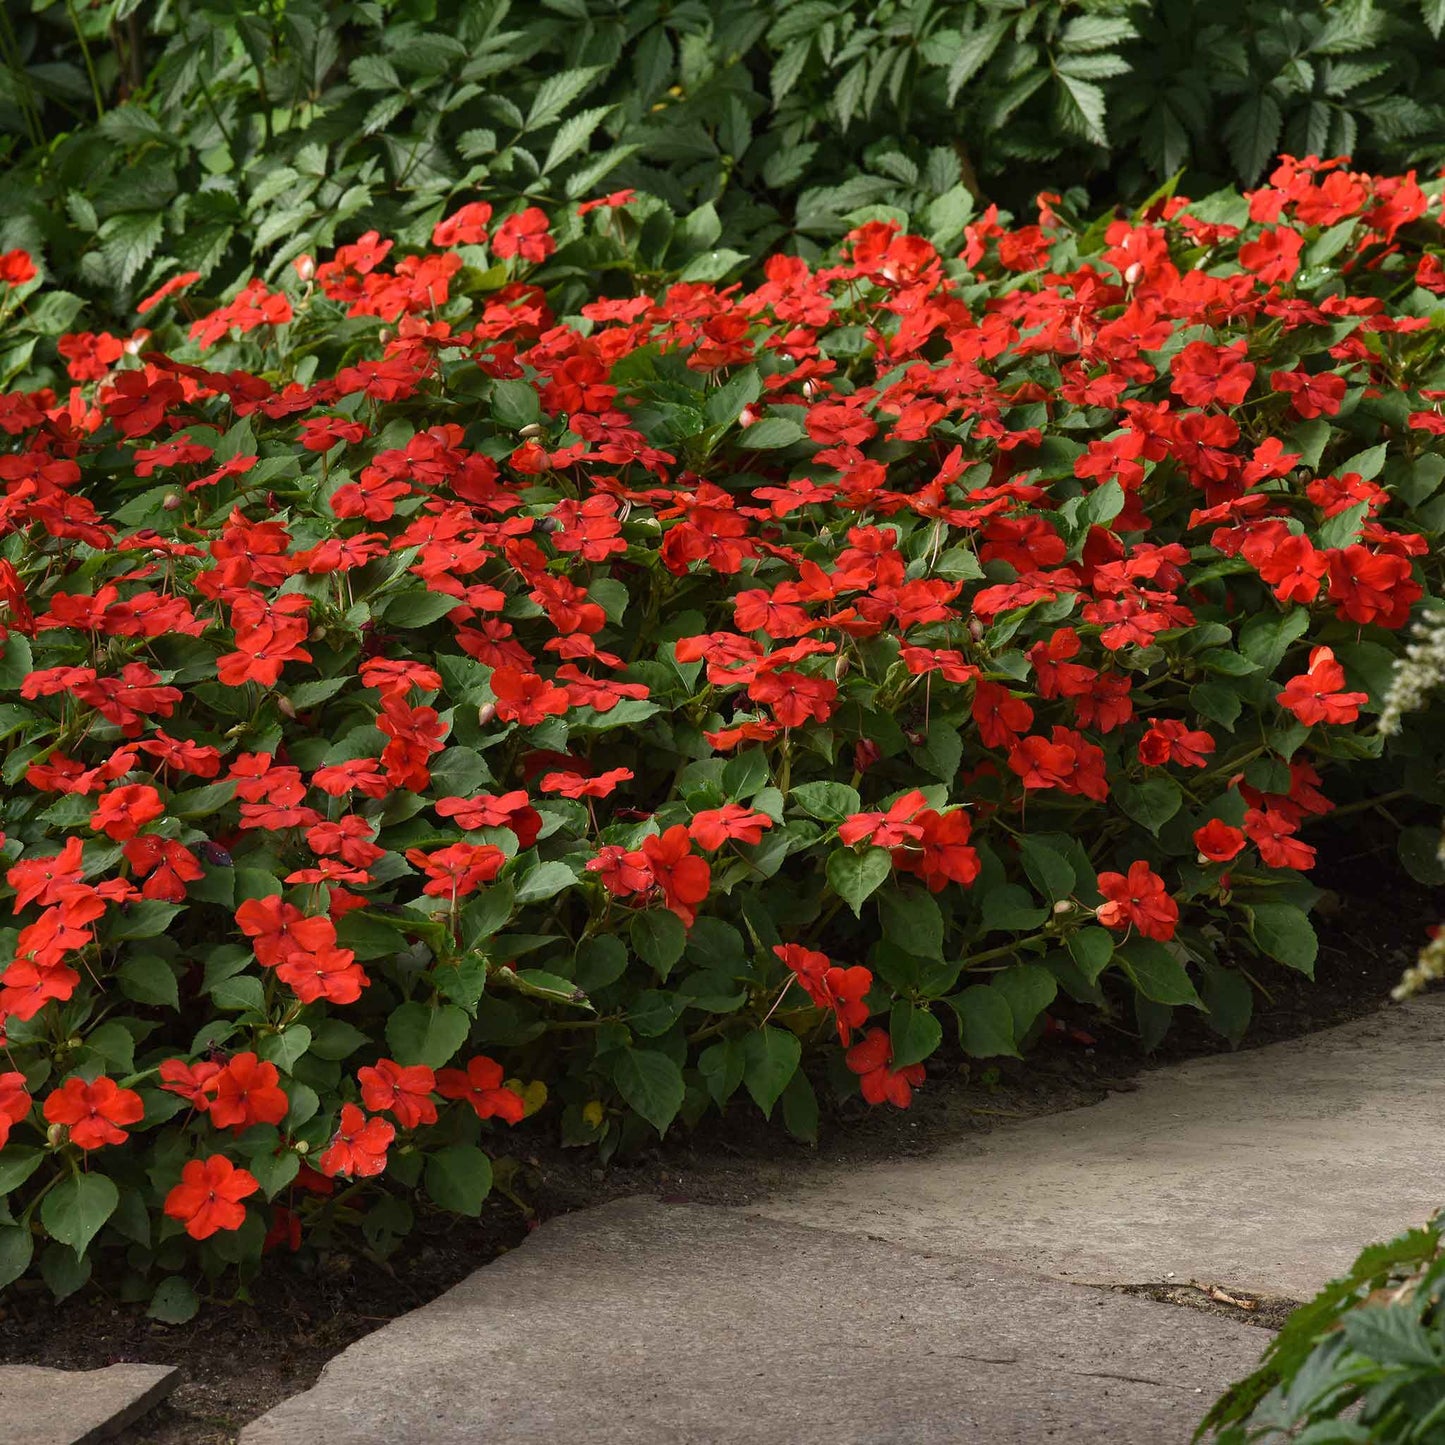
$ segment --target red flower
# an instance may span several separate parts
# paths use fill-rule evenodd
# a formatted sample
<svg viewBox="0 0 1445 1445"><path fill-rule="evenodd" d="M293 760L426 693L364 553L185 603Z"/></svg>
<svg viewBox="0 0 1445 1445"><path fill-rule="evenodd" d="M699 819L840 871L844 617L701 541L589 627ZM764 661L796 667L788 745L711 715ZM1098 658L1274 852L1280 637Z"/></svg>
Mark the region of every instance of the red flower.
<svg viewBox="0 0 1445 1445"><path fill-rule="evenodd" d="M321 1174L329 1178L341 1175L362 1178L380 1175L386 1167L388 1150L395 1137L395 1127L380 1118L367 1118L359 1107L349 1103L342 1106L338 1128L326 1150L318 1158L317 1165Z"/></svg>
<svg viewBox="0 0 1445 1445"><path fill-rule="evenodd" d="M1312 648L1307 671L1288 680L1284 689L1276 694L1276 700L1306 725L1352 723L1358 718L1361 705L1370 701L1367 692L1344 692L1345 672L1329 647Z"/></svg>
<svg viewBox="0 0 1445 1445"><path fill-rule="evenodd" d="M687 827L679 824L669 828L663 835L644 838L641 851L651 870L654 882L662 889L665 904L689 928L696 919L696 906L707 898L711 883L711 871L708 862L691 852L691 840Z"/></svg>
<svg viewBox="0 0 1445 1445"><path fill-rule="evenodd" d="M24 1120L30 1111L33 1101L27 1089L25 1076L17 1071L0 1073L0 1149L3 1149L13 1125Z"/></svg>
<svg viewBox="0 0 1445 1445"><path fill-rule="evenodd" d="M117 842L134 838L142 827L164 814L165 806L156 790L148 785L132 784L115 788L102 796L89 821L92 830L104 832L106 836Z"/></svg>
<svg viewBox="0 0 1445 1445"><path fill-rule="evenodd" d="M1114 872L1103 872L1098 875L1098 888L1107 901L1095 911L1099 922L1120 932L1135 927L1142 936L1162 941L1172 938L1179 919L1179 906L1168 892L1163 880L1151 871L1147 863L1141 860L1131 865L1127 876Z"/></svg>
<svg viewBox="0 0 1445 1445"><path fill-rule="evenodd" d="M276 894L243 902L236 910L236 923L243 933L252 939L257 961L266 966L275 966L296 953L308 954L325 949L336 942L335 926L329 918L308 916Z"/></svg>
<svg viewBox="0 0 1445 1445"><path fill-rule="evenodd" d="M1181 765L1202 768L1207 766L1208 758L1216 749L1215 739L1206 731L1189 729L1185 723L1177 719L1163 719L1153 723L1138 744L1138 757L1145 766L1158 767L1171 761Z"/></svg>
<svg viewBox="0 0 1445 1445"><path fill-rule="evenodd" d="M432 233L431 245L448 248L460 245L485 244L488 234L486 228L492 217L492 207L488 202L480 201L466 204L447 218L437 223Z"/></svg>
<svg viewBox="0 0 1445 1445"><path fill-rule="evenodd" d="M375 1066L360 1068L357 1076L361 1089L362 1103L373 1112L390 1111L403 1127L411 1129L436 1122L438 1116L432 1094L436 1087L436 1078L432 1070L425 1065L403 1066L383 1057Z"/></svg>
<svg viewBox="0 0 1445 1445"><path fill-rule="evenodd" d="M276 977L291 987L302 1004L310 1004L320 999L339 1004L354 1003L371 981L350 949L324 948L314 953L292 952L276 966Z"/></svg>
<svg viewBox="0 0 1445 1445"><path fill-rule="evenodd" d="M287 1095L279 1086L279 1073L274 1064L258 1060L256 1054L248 1051L234 1055L209 1083L208 1093L212 1095L209 1112L212 1123L218 1128L233 1128L239 1132L257 1123L280 1124L285 1118L290 1106Z"/></svg>
<svg viewBox="0 0 1445 1445"><path fill-rule="evenodd" d="M467 1101L480 1119L498 1117L511 1124L519 1123L525 1112L525 1104L521 1096L503 1085L504 1074L501 1065L486 1056L476 1056L469 1061L465 1069L443 1069L436 1076L436 1090L446 1099Z"/></svg>
<svg viewBox="0 0 1445 1445"><path fill-rule="evenodd" d="M498 257L504 259L519 255L524 261L538 263L556 251L556 242L550 234L550 224L545 213L536 207L529 207L520 213L506 218L496 232L491 248Z"/></svg>
<svg viewBox="0 0 1445 1445"><path fill-rule="evenodd" d="M924 1083L927 1071L920 1062L896 1070L890 1067L893 1055L890 1035L886 1029L876 1027L868 1030L862 1041L852 1046L845 1056L848 1068L860 1076L861 1093L867 1102L874 1105L889 1102L899 1108L907 1108L911 1102L913 1089Z"/></svg>
<svg viewBox="0 0 1445 1445"><path fill-rule="evenodd" d="M1303 238L1297 231L1281 226L1266 230L1256 239L1241 246L1238 255L1241 266L1257 275L1259 280L1267 284L1287 282L1298 273L1300 254L1303 248Z"/></svg>
<svg viewBox="0 0 1445 1445"><path fill-rule="evenodd" d="M1236 857L1246 846L1245 836L1240 830L1218 819L1214 819L1194 831L1193 838L1202 862L1226 863Z"/></svg>
<svg viewBox="0 0 1445 1445"><path fill-rule="evenodd" d="M0 281L11 286L20 286L33 279L38 272L31 257L26 251L17 248L0 255Z"/></svg>
<svg viewBox="0 0 1445 1445"><path fill-rule="evenodd" d="M429 896L455 898L471 894L482 884L493 881L507 860L502 850L493 845L459 842L446 848L430 853L420 849L409 849L406 853L407 860L425 872L429 880L422 891Z"/></svg>
<svg viewBox="0 0 1445 1445"><path fill-rule="evenodd" d="M92 1083L76 1076L68 1079L46 1098L43 1113L48 1123L67 1125L71 1142L85 1152L108 1144L123 1144L128 1137L124 1127L141 1121L145 1112L141 1098L134 1090L122 1088L107 1076L100 1076Z"/></svg>
<svg viewBox="0 0 1445 1445"><path fill-rule="evenodd" d="M687 827L692 839L706 851L714 851L722 847L729 838L754 846L761 842L763 832L774 825L770 815L733 803L727 803L722 808L699 811Z"/></svg>
<svg viewBox="0 0 1445 1445"><path fill-rule="evenodd" d="M181 1182L169 1190L163 1209L167 1216L184 1222L187 1235L202 1241L220 1231L233 1231L241 1227L246 1218L246 1208L242 1201L260 1189L259 1183L249 1171L235 1167L226 1156L216 1154L202 1160L190 1160L182 1169Z"/></svg>

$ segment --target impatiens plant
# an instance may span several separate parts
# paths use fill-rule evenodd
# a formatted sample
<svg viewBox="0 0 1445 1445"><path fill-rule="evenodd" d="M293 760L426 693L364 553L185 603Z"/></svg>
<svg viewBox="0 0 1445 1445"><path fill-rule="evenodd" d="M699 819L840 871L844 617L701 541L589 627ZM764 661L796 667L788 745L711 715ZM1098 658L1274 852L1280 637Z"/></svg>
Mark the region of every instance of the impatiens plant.
<svg viewBox="0 0 1445 1445"><path fill-rule="evenodd" d="M12 903L0 977L0 1280L37 1266L59 1295L79 1287L99 1256L129 1265L129 1291L169 1318L194 1308L193 1285L350 1231L384 1255L425 1207L475 1215L491 1185L490 1159L521 1120L607 1154L723 1108L758 1108L804 1139L816 1133L819 1092L906 1107L945 1038L976 1058L1021 1053L1062 994L1156 1044L1180 1007L1238 1040L1270 968L1313 969L1309 826L1382 750L1371 723L1412 608L1438 585L1429 541L1445 521L1435 292L1445 290L1438 186L1289 161L1252 197L1161 198L1139 215L1078 228L1046 204L1035 224L863 218L825 265L774 255L753 291L692 278L650 292L639 278L665 238L626 194L555 217L468 201L417 255L372 234L272 286L251 280L219 311L185 316L185 279L161 289L132 337L45 329L68 309L13 255L3 305L27 381L0 399L4 875ZM1391 743L1413 791L1440 798L1429 713Z"/></svg>

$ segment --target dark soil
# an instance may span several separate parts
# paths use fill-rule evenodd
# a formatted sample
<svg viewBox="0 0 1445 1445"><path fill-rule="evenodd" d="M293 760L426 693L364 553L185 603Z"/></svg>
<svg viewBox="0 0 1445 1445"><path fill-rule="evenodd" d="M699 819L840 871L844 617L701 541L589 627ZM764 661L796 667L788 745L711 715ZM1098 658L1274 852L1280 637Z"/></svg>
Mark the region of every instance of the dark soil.
<svg viewBox="0 0 1445 1445"><path fill-rule="evenodd" d="M585 1152L559 1150L537 1129L512 1140L519 1167L510 1187L528 1210L496 1194L478 1222L424 1221L389 1263L336 1253L305 1270L299 1263L269 1270L248 1304L210 1305L191 1324L170 1327L147 1319L138 1307L114 1303L93 1286L57 1306L43 1286L15 1285L0 1306L0 1360L85 1369L125 1360L176 1364L185 1378L170 1400L119 1438L126 1445L230 1445L243 1424L313 1382L327 1361L361 1335L428 1301L516 1244L542 1219L624 1195L655 1194L678 1201L742 1206L761 1195L783 1174L816 1158L866 1160L927 1153L967 1132L987 1131L998 1123L1092 1104L1111 1091L1132 1090L1141 1074L1165 1064L1230 1048L1185 1009L1159 1050L1146 1058L1127 1028L1091 1017L1081 1008L1057 1005L1054 1016L1077 1036L1040 1046L1026 1061L1000 1060L986 1068L957 1056L930 1062L929 1080L908 1111L870 1110L855 1100L825 1115L818 1152L791 1142L744 1106L687 1139L670 1140L647 1156L601 1169ZM1439 915L1440 897L1402 877L1392 858L1379 851L1348 855L1367 840L1342 828L1313 880L1329 891L1316 913L1322 948L1314 982L1280 967L1259 978L1270 994L1260 999L1244 1047L1255 1047L1336 1025L1379 1009ZM1129 1285L1127 1291L1277 1329L1292 1302L1259 1299L1253 1308L1213 1297L1210 1280Z"/></svg>

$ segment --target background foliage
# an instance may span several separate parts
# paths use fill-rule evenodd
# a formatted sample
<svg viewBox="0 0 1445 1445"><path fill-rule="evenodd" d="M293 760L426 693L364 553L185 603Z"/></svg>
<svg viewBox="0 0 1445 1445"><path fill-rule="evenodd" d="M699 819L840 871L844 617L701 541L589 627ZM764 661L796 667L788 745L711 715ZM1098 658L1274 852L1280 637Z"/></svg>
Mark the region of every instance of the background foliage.
<svg viewBox="0 0 1445 1445"><path fill-rule="evenodd" d="M1258 180L1274 153L1351 153L1378 167L1434 166L1445 142L1445 7L1440 0L964 0L547 0L399 0L330 4L317 0L175 0L165 3L5 0L0 125L10 135L12 162L0 187L0 246L26 246L68 286L122 312L172 269L198 269L220 288L251 269L273 277L290 257L374 230L419 245L444 207L476 190L553 205L624 185L658 196L679 216L711 203L719 215L719 247L742 260L781 239L804 250L842 234L843 217L865 203L917 208L957 184L1018 210L1040 190L1090 185L1096 199L1132 201L1181 169L1190 193Z"/></svg>

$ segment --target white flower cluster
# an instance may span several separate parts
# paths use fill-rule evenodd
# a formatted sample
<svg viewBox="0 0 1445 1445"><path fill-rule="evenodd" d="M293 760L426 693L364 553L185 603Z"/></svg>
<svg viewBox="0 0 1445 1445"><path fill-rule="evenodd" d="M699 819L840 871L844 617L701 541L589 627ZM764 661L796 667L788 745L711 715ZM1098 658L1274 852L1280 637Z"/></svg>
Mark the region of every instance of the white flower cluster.
<svg viewBox="0 0 1445 1445"><path fill-rule="evenodd" d="M1425 615L1412 629L1416 640L1407 647L1405 656L1397 664L1378 724L1381 733L1388 735L1399 732L1404 713L1423 709L1435 694L1445 690L1445 611ZM1430 983L1445 978L1445 929L1421 951L1415 964L1406 970L1391 996L1399 1002L1420 992ZM1441 857L1445 860L1445 837L1441 837Z"/></svg>
<svg viewBox="0 0 1445 1445"><path fill-rule="evenodd" d="M1407 647L1405 656L1397 664L1378 724L1381 733L1388 735L1399 732L1403 714L1423 708L1435 693L1445 689L1445 612L1426 614L1412 629L1417 640Z"/></svg>

